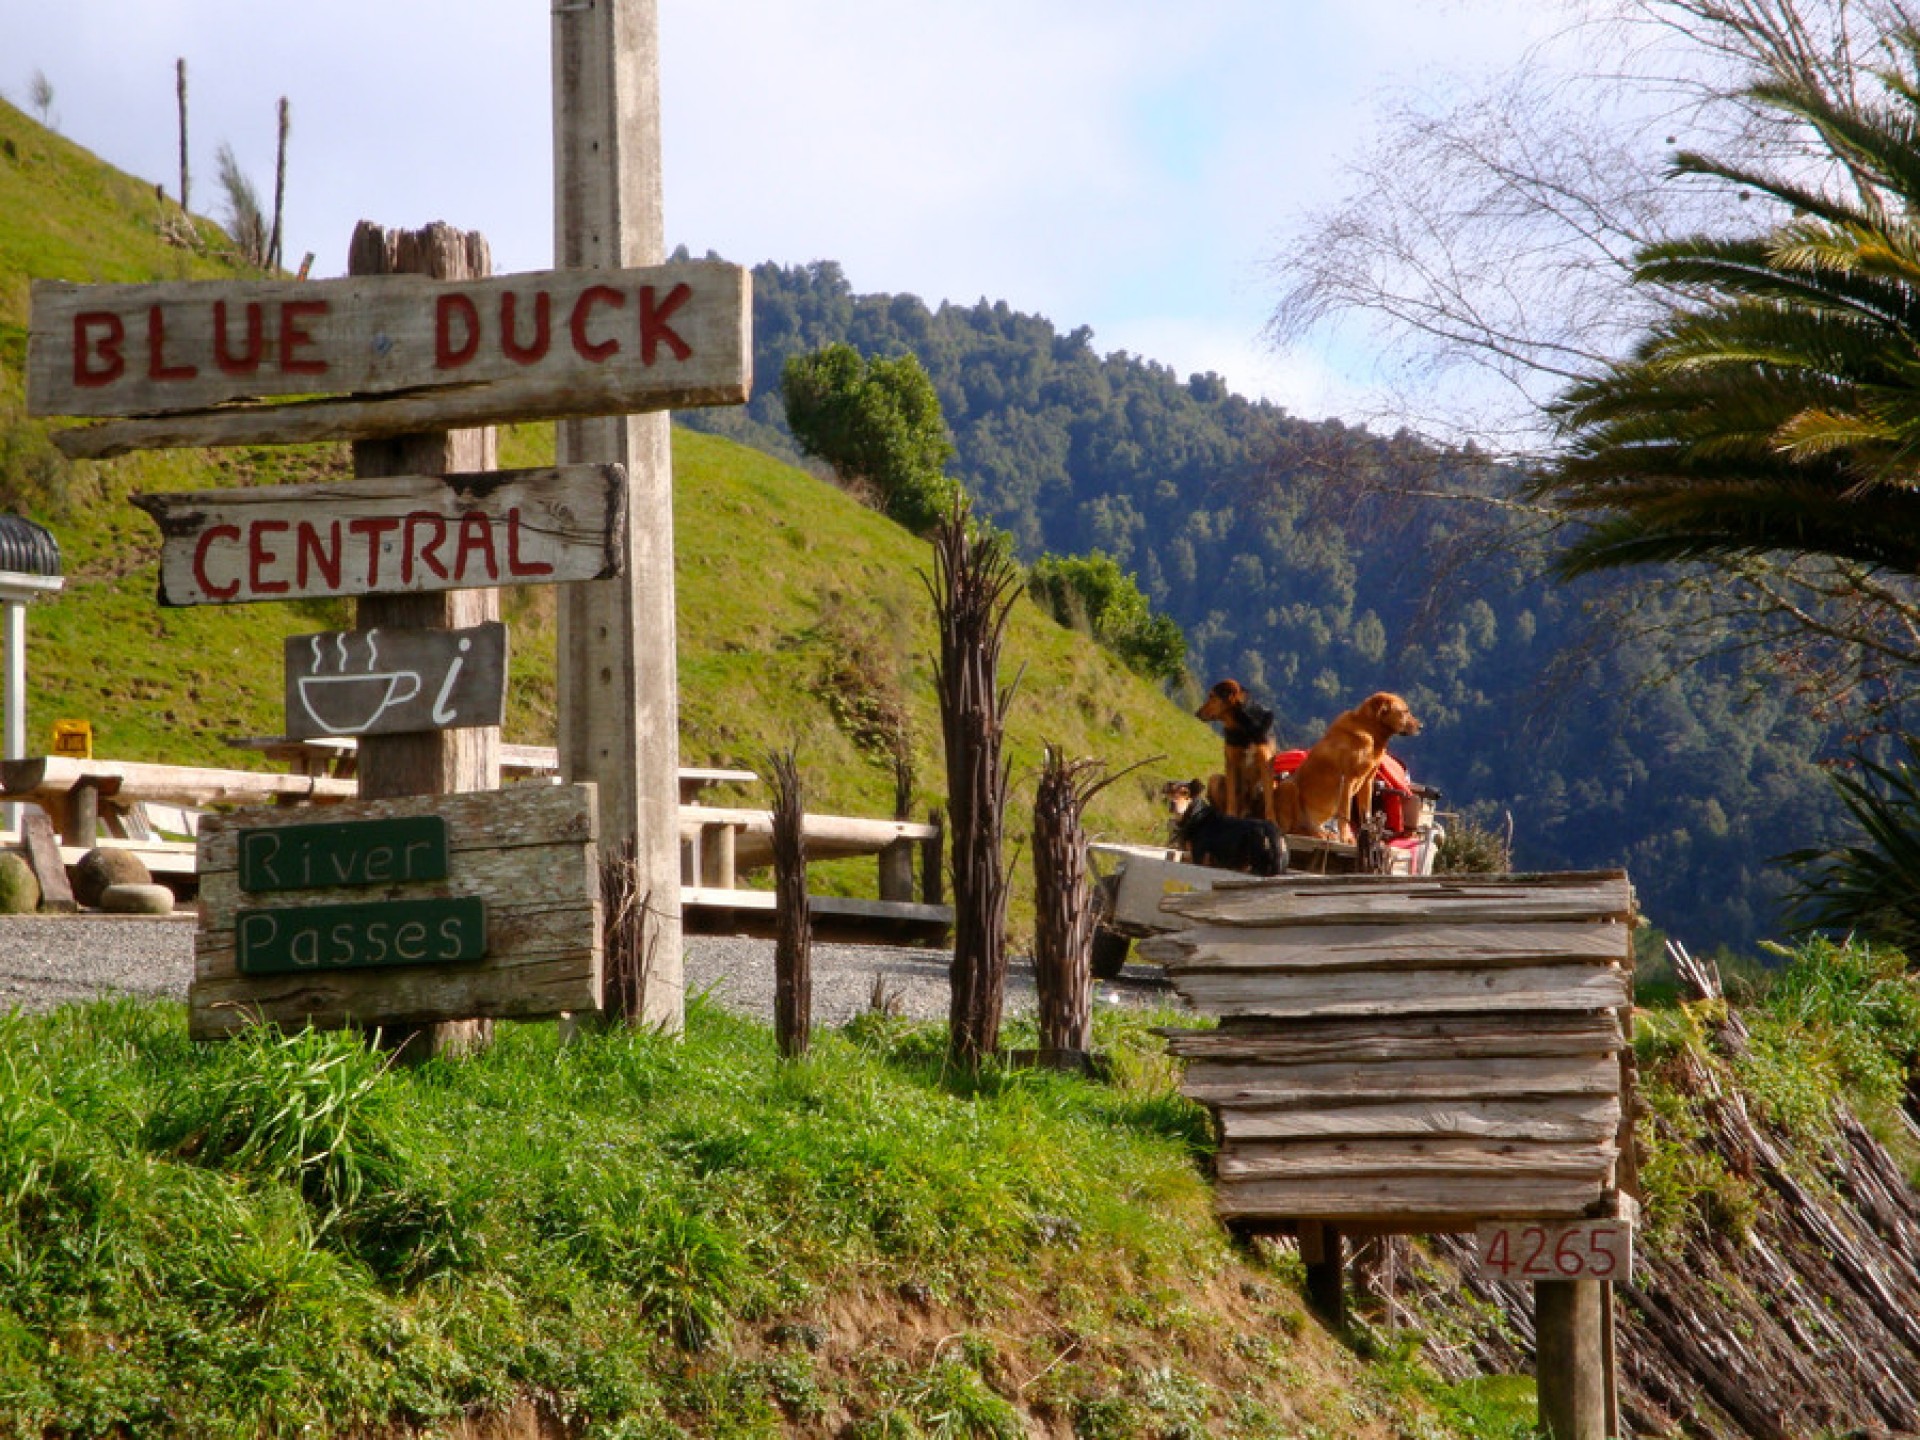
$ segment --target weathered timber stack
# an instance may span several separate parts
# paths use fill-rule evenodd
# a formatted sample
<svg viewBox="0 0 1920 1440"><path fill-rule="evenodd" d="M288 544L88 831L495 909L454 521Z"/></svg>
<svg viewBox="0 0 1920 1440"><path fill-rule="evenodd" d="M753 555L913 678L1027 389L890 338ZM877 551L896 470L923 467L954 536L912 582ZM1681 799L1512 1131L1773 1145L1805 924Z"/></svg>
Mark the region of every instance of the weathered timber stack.
<svg viewBox="0 0 1920 1440"><path fill-rule="evenodd" d="M1219 1130L1217 1207L1224 1220L1249 1225L1321 1222L1379 1232L1444 1232L1498 1219L1555 1220L1614 1213L1623 1180L1623 1116L1631 1107L1631 885L1621 872L1485 877L1288 877L1171 897L1162 905L1171 923L1185 926L1143 944L1194 1008L1222 1017L1219 1030L1168 1032L1172 1052L1188 1061L1183 1091L1215 1112Z"/></svg>

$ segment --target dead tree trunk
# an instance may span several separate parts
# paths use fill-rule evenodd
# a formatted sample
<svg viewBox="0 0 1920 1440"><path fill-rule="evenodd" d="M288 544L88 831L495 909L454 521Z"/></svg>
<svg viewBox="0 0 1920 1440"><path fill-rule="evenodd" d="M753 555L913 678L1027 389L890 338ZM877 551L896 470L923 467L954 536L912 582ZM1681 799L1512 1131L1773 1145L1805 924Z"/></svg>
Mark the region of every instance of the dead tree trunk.
<svg viewBox="0 0 1920 1440"><path fill-rule="evenodd" d="M1048 745L1034 807L1033 850L1036 904L1034 954L1039 1013L1039 1041L1042 1063L1074 1064L1091 1049L1091 952L1094 918L1088 881L1083 820L1086 803L1106 782L1096 782L1100 763L1089 758L1068 762L1059 750Z"/></svg>
<svg viewBox="0 0 1920 1440"><path fill-rule="evenodd" d="M290 115L289 103L286 97L281 97L278 103L278 136L273 215L265 267L270 271L278 271L282 264L282 228Z"/></svg>
<svg viewBox="0 0 1920 1440"><path fill-rule="evenodd" d="M361 799L491 790L499 787L499 731L494 727L479 727L361 737L358 786ZM391 231L364 220L355 229L349 257L350 275L422 274L448 280L481 278L492 271L485 237L436 222L422 231ZM438 475L496 469L495 433L491 428L435 432L353 443L355 476ZM361 629L460 629L498 618L498 591L475 589L361 598L355 621ZM491 1033L490 1021L470 1020L384 1030L383 1043L407 1059L479 1046Z"/></svg>
<svg viewBox="0 0 1920 1440"><path fill-rule="evenodd" d="M949 1057L956 1068L975 1073L998 1046L1007 965L1005 930L1008 884L1001 857L1008 774L1002 755L1003 714L1013 691L998 688L999 655L1006 622L1021 586L1003 537L971 533L969 507L958 503L934 531L934 571L928 582L934 603L939 640L936 668L947 776L955 914Z"/></svg>
<svg viewBox="0 0 1920 1440"><path fill-rule="evenodd" d="M188 99L187 65L183 56L176 61L176 77L179 141L179 168L180 172L179 197L182 211L187 212L189 197Z"/></svg>
<svg viewBox="0 0 1920 1440"><path fill-rule="evenodd" d="M769 770L773 789L772 842L776 886L775 1015L776 1040L781 1054L789 1058L803 1057L810 1048L811 1020L811 936L804 828L804 791L793 751L770 755Z"/></svg>

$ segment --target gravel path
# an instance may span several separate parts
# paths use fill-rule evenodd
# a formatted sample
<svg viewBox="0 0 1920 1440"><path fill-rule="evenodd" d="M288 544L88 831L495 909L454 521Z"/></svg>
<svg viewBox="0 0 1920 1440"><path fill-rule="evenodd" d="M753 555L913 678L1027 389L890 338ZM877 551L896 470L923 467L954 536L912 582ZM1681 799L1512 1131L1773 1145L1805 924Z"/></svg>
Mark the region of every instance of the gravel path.
<svg viewBox="0 0 1920 1440"><path fill-rule="evenodd" d="M81 916L0 917L0 1009L44 1009L109 993L184 1000L193 969L193 922L190 914L164 918ZM949 1005L948 951L817 944L812 949L814 1021L819 1027L837 1027L874 1006L876 995L915 1019L945 1019ZM707 993L725 1007L772 1023L774 942L736 937L688 936L686 981L689 994ZM1095 982L1096 1005L1162 1006L1179 1003L1157 968L1132 961L1118 982ZM1026 958L1016 958L1010 966L1007 1014L1030 1014L1035 1005L1032 966Z"/></svg>

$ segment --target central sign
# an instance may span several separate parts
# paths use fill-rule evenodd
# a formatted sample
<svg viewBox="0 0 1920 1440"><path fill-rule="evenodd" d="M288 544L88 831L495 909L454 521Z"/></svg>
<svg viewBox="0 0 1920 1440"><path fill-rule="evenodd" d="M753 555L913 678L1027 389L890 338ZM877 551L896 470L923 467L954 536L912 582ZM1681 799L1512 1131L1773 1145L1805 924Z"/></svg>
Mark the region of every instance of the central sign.
<svg viewBox="0 0 1920 1440"><path fill-rule="evenodd" d="M688 261L636 269L544 272L444 282L413 275L361 276L331 280L90 285L35 281L27 367L29 414L138 418L59 433L55 441L70 455L102 456L142 447L352 438L561 416L613 414L745 401L750 382L748 275L741 267L717 261ZM281 397L300 397L292 404L260 404Z"/></svg>
<svg viewBox="0 0 1920 1440"><path fill-rule="evenodd" d="M619 465L583 465L443 476L398 476L322 485L247 488L131 497L162 529L159 603L176 606L420 592L606 578L619 572L623 554L618 542L625 506L625 472Z"/></svg>

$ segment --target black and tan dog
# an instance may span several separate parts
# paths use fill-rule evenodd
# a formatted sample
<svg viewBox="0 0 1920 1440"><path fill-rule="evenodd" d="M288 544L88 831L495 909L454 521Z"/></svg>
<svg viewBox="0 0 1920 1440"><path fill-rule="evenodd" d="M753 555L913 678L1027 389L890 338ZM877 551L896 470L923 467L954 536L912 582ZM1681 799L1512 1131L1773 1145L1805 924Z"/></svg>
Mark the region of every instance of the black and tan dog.
<svg viewBox="0 0 1920 1440"><path fill-rule="evenodd" d="M1275 748L1272 711L1253 704L1247 691L1233 678L1216 682L1195 714L1202 720L1221 724L1222 730L1226 784L1225 810L1230 816L1271 820L1271 794Z"/></svg>
<svg viewBox="0 0 1920 1440"><path fill-rule="evenodd" d="M1227 816L1209 802L1201 780L1169 783L1166 790L1175 843L1188 851L1194 864L1276 877L1286 869L1288 856L1285 842L1277 826L1267 819Z"/></svg>

